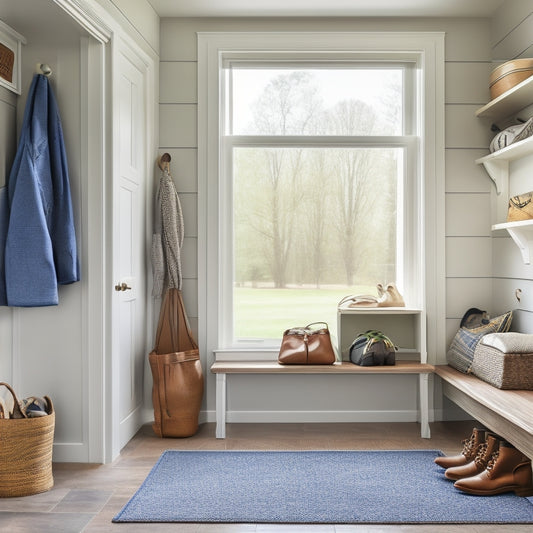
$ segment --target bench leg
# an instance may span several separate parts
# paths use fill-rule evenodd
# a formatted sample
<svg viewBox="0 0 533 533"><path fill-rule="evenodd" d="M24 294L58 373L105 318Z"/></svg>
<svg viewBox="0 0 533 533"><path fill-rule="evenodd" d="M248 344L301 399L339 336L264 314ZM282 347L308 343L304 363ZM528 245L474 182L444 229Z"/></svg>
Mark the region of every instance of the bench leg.
<svg viewBox="0 0 533 533"><path fill-rule="evenodd" d="M429 374L425 373L419 375L419 389L420 411L421 435L422 438L430 438L429 415Z"/></svg>
<svg viewBox="0 0 533 533"><path fill-rule="evenodd" d="M217 373L216 376L216 438L224 439L226 435L225 425L226 421L226 373Z"/></svg>

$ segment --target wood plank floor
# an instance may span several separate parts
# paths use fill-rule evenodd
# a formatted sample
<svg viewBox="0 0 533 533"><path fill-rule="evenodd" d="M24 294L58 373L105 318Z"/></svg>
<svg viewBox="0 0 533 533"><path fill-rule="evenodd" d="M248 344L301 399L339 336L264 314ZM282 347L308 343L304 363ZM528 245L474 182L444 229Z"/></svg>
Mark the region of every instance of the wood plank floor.
<svg viewBox="0 0 533 533"><path fill-rule="evenodd" d="M22 498L0 499L0 531L42 533L108 532L123 533L137 532L212 533L235 533L256 531L263 533L307 532L313 533L390 532L394 531L443 533L464 532L474 533L529 532L533 530L532 525L401 525L314 525L238 524L112 524L111 519L119 511L141 484L161 453L167 449L221 450L225 449L248 450L301 450L346 449L360 450L415 449L439 449L448 454L459 453L461 440L469 436L475 422L440 422L431 424L432 438L428 440L420 437L419 425L414 423L298 424L227 424L227 439L216 440L214 424L204 424L194 437L183 439L161 439L156 437L149 426L144 426L123 450L119 458L111 465L54 464L54 488L46 493Z"/></svg>

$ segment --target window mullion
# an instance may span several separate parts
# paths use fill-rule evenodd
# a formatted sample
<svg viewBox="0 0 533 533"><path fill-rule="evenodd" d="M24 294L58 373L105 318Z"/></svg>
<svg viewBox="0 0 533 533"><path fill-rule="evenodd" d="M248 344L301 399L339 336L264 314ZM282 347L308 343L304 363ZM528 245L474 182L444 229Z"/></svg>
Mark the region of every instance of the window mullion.
<svg viewBox="0 0 533 533"><path fill-rule="evenodd" d="M235 146L278 147L340 147L344 146L381 147L393 147L404 146L412 144L416 137L407 135L403 136L286 136L230 135L223 137L223 142L229 145Z"/></svg>

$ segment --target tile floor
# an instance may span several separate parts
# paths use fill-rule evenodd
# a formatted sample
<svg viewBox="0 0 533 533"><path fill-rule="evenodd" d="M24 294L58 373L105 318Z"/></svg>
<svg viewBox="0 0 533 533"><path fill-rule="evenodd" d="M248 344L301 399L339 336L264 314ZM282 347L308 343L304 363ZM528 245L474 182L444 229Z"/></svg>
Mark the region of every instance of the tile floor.
<svg viewBox="0 0 533 533"><path fill-rule="evenodd" d="M459 452L461 440L469 435L473 426L473 422L440 422L431 424L432 436L430 440L420 438L419 425L414 423L300 424L227 424L227 439L221 440L214 437L214 424L204 424L195 436L184 439L160 439L153 434L150 426L144 426L124 449L116 461L108 465L66 464L54 464L54 488L46 493L20 498L0 499L0 531L42 533L75 533L80 532L103 533L171 532L178 533L237 533L254 531L264 533L334 533L421 532L441 533L467 532L472 533L533 532L533 525L391 525L291 525L269 524L112 524L111 520L141 484L161 453L167 449L307 450L334 449L439 449L448 455Z"/></svg>

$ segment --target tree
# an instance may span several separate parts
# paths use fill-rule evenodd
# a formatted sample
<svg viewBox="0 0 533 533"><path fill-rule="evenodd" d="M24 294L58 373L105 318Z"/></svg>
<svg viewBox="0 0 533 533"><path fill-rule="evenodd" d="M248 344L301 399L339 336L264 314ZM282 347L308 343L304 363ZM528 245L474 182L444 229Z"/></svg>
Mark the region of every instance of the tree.
<svg viewBox="0 0 533 533"><path fill-rule="evenodd" d="M328 196L329 187L330 169L328 163L328 159L324 150L314 150L311 159L311 178L306 189L309 195L308 201L306 202L307 236L305 248L310 257L310 265L312 281L317 289L319 288L321 279L326 261L325 240L326 242L328 212L327 207L326 196Z"/></svg>
<svg viewBox="0 0 533 533"><path fill-rule="evenodd" d="M256 281L259 276L272 281L278 289L292 283L313 283L317 288L324 281L337 284L343 276L348 286L353 286L356 280L381 278L390 271L389 266L394 260L395 245L396 157L385 147L356 146L303 148L295 145L239 148L234 152L236 175L235 218L239 221L238 242L239 265L236 279ZM290 71L273 78L253 106L253 123L246 129L251 133L267 136L337 135L350 137L367 136L390 129L389 118L376 114L375 107L358 100L345 100L325 111L318 95L318 84L310 72ZM377 235L383 246L373 245Z"/></svg>
<svg viewBox="0 0 533 533"><path fill-rule="evenodd" d="M355 275L359 267L356 251L362 248L367 235L360 231L361 220L368 216L369 210L367 189L371 178L371 156L368 148L356 148L344 149L336 149L336 160L334 164L336 185L335 189L337 220L337 229L339 237L340 252L343 260L346 283L350 286L354 284ZM328 121L340 135L371 135L375 124L375 116L372 108L363 102L354 100L341 102L333 108L327 117Z"/></svg>
<svg viewBox="0 0 533 533"><path fill-rule="evenodd" d="M270 265L275 287L285 287L287 283L287 274L290 264L290 256L294 239L296 213L299 205L303 198L303 189L301 185L302 149L271 148L263 151L268 171L267 181L268 185L266 208L268 209L268 223L263 231L264 236L271 245L266 248L267 261ZM308 72L294 71L276 77L268 84L263 93L254 106L254 130L263 135L302 135L310 132L315 126L314 120L320 107L320 101L317 97L317 88Z"/></svg>

